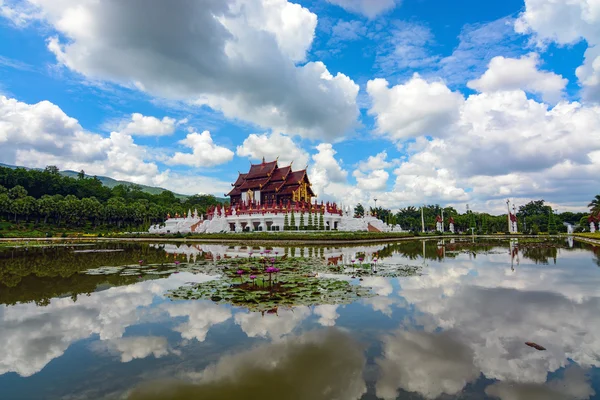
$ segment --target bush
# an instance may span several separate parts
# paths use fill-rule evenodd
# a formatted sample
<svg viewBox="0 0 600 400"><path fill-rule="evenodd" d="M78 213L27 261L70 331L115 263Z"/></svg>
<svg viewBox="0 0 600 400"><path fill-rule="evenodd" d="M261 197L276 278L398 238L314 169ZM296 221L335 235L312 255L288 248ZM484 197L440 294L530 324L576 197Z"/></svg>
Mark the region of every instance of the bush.
<svg viewBox="0 0 600 400"><path fill-rule="evenodd" d="M63 238L67 238L68 236L66 232L63 232L61 236Z"/></svg>

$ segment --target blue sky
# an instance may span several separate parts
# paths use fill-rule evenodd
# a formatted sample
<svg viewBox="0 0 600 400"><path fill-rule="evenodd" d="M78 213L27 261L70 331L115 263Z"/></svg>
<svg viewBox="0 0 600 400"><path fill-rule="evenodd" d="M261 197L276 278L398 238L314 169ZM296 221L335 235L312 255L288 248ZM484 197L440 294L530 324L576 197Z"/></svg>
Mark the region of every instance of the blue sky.
<svg viewBox="0 0 600 400"><path fill-rule="evenodd" d="M168 6L162 1L101 2L66 0L0 1L0 162L31 167L57 166L166 188L178 192L223 194L241 171L264 156L302 168L306 166L319 198L352 204L374 202L393 209L424 203L449 204L464 212L465 204L478 211L501 211L506 197L521 203L541 197L561 210L581 210L598 191L600 159L600 50L600 5L598 0L555 1L539 0L493 2L425 0L328 0L286 1L246 0L175 2Z"/></svg>

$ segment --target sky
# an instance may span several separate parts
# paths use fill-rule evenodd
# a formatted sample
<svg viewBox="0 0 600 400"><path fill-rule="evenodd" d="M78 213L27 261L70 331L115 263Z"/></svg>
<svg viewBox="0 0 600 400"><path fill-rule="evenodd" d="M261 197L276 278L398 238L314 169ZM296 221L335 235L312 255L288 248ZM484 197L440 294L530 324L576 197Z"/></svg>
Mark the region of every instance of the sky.
<svg viewBox="0 0 600 400"><path fill-rule="evenodd" d="M223 197L240 172L247 171L251 163L278 158L280 165L306 168L319 201L382 206L393 210L412 205L437 204L494 213L505 211L507 198L519 204L542 198L559 211L583 211L600 188L600 0L510 0L485 2L478 0L129 0L0 0L0 163L42 168L48 165L160 187L184 194L207 193Z"/></svg>

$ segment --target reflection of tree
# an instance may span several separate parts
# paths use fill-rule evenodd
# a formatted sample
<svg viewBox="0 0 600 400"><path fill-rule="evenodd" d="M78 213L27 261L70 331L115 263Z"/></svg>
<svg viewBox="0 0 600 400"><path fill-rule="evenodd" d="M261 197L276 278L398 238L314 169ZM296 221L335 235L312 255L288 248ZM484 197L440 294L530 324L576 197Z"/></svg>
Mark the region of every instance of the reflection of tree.
<svg viewBox="0 0 600 400"><path fill-rule="evenodd" d="M124 249L117 252L103 252L75 253L73 249L85 249L85 247L67 247L31 248L27 250L22 248L5 250L0 252L0 304L12 304L33 301L41 305L45 304L47 299L67 294L76 295L82 293L89 293L95 290L99 284L108 283L114 285L127 284L136 280L136 277L98 276L89 276L78 273L83 270L105 266L113 266L135 264L140 260L150 263L168 262L162 249L152 248L146 245L130 244L97 244L94 249Z"/></svg>
<svg viewBox="0 0 600 400"><path fill-rule="evenodd" d="M523 257L531 260L537 264L549 264L549 259L552 259L555 264L558 252L558 248L554 245L540 245L538 246L526 246L521 248L522 253Z"/></svg>

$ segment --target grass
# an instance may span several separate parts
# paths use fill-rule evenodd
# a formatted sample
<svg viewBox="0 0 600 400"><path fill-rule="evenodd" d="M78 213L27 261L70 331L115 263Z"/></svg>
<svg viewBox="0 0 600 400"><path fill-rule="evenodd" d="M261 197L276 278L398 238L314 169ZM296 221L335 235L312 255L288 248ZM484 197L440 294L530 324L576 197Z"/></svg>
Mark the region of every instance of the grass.
<svg viewBox="0 0 600 400"><path fill-rule="evenodd" d="M577 236L592 239L600 240L600 232L591 233L587 232L589 233L576 233L573 235Z"/></svg>

